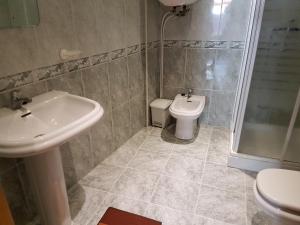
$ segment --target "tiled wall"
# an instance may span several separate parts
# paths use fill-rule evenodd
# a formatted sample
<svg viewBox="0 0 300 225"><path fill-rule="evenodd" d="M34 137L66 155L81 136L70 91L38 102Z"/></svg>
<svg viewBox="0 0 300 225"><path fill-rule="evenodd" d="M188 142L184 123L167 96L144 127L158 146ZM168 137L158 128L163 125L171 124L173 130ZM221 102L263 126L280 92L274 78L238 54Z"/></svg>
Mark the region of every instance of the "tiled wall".
<svg viewBox="0 0 300 225"><path fill-rule="evenodd" d="M300 5L299 1L287 0L288 1L267 0L265 6L261 32L260 34L259 43L249 95L247 105L245 117L245 122L256 123L261 123L288 126L294 107L300 83L299 59L300 55ZM297 126L300 126L300 118L297 118ZM285 29L289 27L291 28L289 32Z"/></svg>
<svg viewBox="0 0 300 225"><path fill-rule="evenodd" d="M61 147L65 175L68 188L72 185L145 125L145 47L149 47L149 60L153 66L149 70L149 82L154 85L149 87L150 97L157 98L157 90L156 86L158 71L157 61L158 33L159 28L156 24L160 14L152 0L148 1L149 33L149 43L145 45L144 22L144 0L89 0L85 1L75 0L38 0L41 24L35 28L21 29L10 29L0 30L0 106L6 106L9 102L9 93L15 89L20 89L25 94L30 97L55 89L65 91L96 100L104 107L105 113L101 120L89 131L72 140ZM18 224L24 224L33 217L36 212L27 180L22 159L6 159L0 158L0 175L12 210ZM79 59L68 62L62 61L59 57L60 48L73 49L80 49L83 53Z"/></svg>
<svg viewBox="0 0 300 225"><path fill-rule="evenodd" d="M167 98L173 98L178 93L184 92L188 88L192 88L194 93L207 96L207 103L203 114L200 119L202 123L208 123L216 126L229 127L233 109L235 93L238 80L245 39L251 4L251 0L242 1L238 0L231 0L227 1L223 0L201 0L191 6L190 12L184 17L170 19L166 26L165 59L164 96Z"/></svg>
<svg viewBox="0 0 300 225"><path fill-rule="evenodd" d="M237 48L205 48L174 47L170 48L165 48L165 65L164 88L164 97L172 99L178 93L185 93L188 88L193 89L194 94L203 95L207 97L206 107L205 108L200 119L202 123L206 123L218 126L229 127L232 113L235 94L238 78L240 65L243 53L243 49Z"/></svg>

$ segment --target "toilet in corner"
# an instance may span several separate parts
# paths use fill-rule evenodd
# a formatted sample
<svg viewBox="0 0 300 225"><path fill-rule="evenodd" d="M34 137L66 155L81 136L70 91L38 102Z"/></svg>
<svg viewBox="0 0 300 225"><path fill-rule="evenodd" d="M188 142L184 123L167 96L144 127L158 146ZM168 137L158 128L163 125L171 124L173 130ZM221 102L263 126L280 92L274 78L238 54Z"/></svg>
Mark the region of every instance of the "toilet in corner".
<svg viewBox="0 0 300 225"><path fill-rule="evenodd" d="M265 213L269 215L272 219L272 224L277 225L300 225L300 172L296 171L281 169L265 169L258 173L256 180L254 184L254 191L255 197L259 205L261 206Z"/></svg>
<svg viewBox="0 0 300 225"><path fill-rule="evenodd" d="M175 118L176 118L176 129L175 136L180 139L186 139L184 140L192 139L194 134L194 124L196 121L200 116L204 108L205 104L205 96L189 95L189 96L181 94L178 94L175 98L171 105L169 109L170 114Z"/></svg>

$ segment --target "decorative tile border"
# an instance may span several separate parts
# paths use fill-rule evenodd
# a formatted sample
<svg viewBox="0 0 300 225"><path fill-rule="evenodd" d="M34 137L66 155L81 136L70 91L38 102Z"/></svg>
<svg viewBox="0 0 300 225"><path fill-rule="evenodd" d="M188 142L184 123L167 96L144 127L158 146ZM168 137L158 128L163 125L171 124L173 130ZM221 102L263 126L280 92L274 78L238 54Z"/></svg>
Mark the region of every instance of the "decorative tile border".
<svg viewBox="0 0 300 225"><path fill-rule="evenodd" d="M112 51L110 55L111 55L111 60L113 60L121 58L126 57L127 53L126 55L126 49L124 48L122 49L120 49Z"/></svg>
<svg viewBox="0 0 300 225"><path fill-rule="evenodd" d="M0 78L0 93L3 93L19 87L34 83L35 82L53 78L53 77L61 75L100 64L105 63L134 54L145 51L146 43L142 43L125 48L99 54L87 57L58 64L40 68L30 71L28 71ZM146 46L149 48L158 48L160 43L159 41L153 41Z"/></svg>
<svg viewBox="0 0 300 225"><path fill-rule="evenodd" d="M204 46L204 42L202 41L181 41L181 46L184 48L203 48Z"/></svg>
<svg viewBox="0 0 300 225"><path fill-rule="evenodd" d="M191 40L165 40L164 43L164 47L168 48L172 47L185 48L200 48L219 49L229 49L227 48L234 49L244 49L244 42L238 41L211 41Z"/></svg>
<svg viewBox="0 0 300 225"><path fill-rule="evenodd" d="M146 44L144 43L142 43L141 46L141 52L144 52L146 48Z"/></svg>
<svg viewBox="0 0 300 225"><path fill-rule="evenodd" d="M135 45L134 45L127 48L127 55L130 55L140 52L140 48L141 49L139 44Z"/></svg>
<svg viewBox="0 0 300 225"><path fill-rule="evenodd" d="M225 41L205 41L204 44L204 48L228 48L228 46L229 42Z"/></svg>
<svg viewBox="0 0 300 225"><path fill-rule="evenodd" d="M55 65L41 68L36 70L35 73L36 80L42 80L65 73L67 70L67 69L64 63L60 63L60 64Z"/></svg>
<svg viewBox="0 0 300 225"><path fill-rule="evenodd" d="M10 89L12 89L26 85L34 82L34 80L33 71L28 71L26 72L20 73L15 75L11 75L11 76L0 79L0 93Z"/></svg>
<svg viewBox="0 0 300 225"><path fill-rule="evenodd" d="M244 49L245 47L245 42L241 41L232 41L230 44L230 48L237 49Z"/></svg>
<svg viewBox="0 0 300 225"><path fill-rule="evenodd" d="M134 54L141 52L144 52L146 48L146 44L142 43L124 48L83 58L45 67L40 68L30 71L28 71L0 78L0 93L3 93L19 87L34 83L34 82L53 78L53 77L65 74L66 73L75 71L79 70L100 64L105 63ZM193 41L187 40L167 40L163 43L165 47L199 48L204 48L221 49L225 48L236 49L244 49L244 42L238 41L205 41L197 40ZM147 48L149 49L160 48L160 41L155 41L147 43Z"/></svg>
<svg viewBox="0 0 300 225"><path fill-rule="evenodd" d="M168 47L166 48L171 47L182 47L180 45L180 41L174 40L165 40L164 43L164 47Z"/></svg>
<svg viewBox="0 0 300 225"><path fill-rule="evenodd" d="M106 63L110 61L109 53L101 53L103 54L94 55L90 57L91 65L94 66L99 64Z"/></svg>
<svg viewBox="0 0 300 225"><path fill-rule="evenodd" d="M66 63L67 71L70 72L77 71L77 70L91 66L90 58L88 57L84 57L86 58L83 58L67 62Z"/></svg>
<svg viewBox="0 0 300 225"><path fill-rule="evenodd" d="M160 46L160 41L155 41L151 42L148 42L147 46L149 50L150 49L159 48Z"/></svg>

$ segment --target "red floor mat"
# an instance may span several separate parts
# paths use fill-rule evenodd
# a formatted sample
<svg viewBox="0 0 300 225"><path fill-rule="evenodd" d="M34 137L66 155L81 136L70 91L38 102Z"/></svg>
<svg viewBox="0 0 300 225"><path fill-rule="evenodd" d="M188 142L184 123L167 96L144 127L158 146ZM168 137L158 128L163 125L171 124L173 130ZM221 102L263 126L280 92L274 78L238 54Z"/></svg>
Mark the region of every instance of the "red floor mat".
<svg viewBox="0 0 300 225"><path fill-rule="evenodd" d="M162 223L158 221L157 221L141 216L131 213L120 210L110 207L109 207L103 216L98 224L99 225L162 225Z"/></svg>

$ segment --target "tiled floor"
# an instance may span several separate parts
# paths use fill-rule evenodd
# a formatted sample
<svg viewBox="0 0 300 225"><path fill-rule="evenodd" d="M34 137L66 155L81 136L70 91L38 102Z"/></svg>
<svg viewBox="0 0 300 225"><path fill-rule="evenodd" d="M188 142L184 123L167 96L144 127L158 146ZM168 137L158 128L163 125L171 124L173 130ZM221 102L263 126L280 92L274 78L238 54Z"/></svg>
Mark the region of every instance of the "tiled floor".
<svg viewBox="0 0 300 225"><path fill-rule="evenodd" d="M172 137L162 138L162 130L158 128L150 128L142 130L121 147L112 155L99 165L69 191L69 198L72 217L75 225L96 225L106 209L110 206L142 215L162 221L164 225L270 225L262 212L257 209L252 192L252 187L254 174L241 171L226 166L229 147L229 132L223 129L205 126L200 128L198 135L193 143L181 143Z"/></svg>

